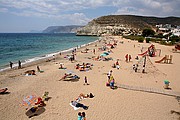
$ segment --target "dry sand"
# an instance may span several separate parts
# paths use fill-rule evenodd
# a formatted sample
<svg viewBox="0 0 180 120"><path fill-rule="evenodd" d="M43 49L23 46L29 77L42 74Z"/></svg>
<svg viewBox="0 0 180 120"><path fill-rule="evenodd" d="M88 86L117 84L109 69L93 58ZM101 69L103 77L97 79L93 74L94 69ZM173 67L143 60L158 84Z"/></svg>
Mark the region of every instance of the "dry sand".
<svg viewBox="0 0 180 120"><path fill-rule="evenodd" d="M91 51L88 53L83 53L79 52L85 48L82 48L77 50L76 62L72 63L66 59L64 59L65 53L57 57L55 61L37 63L44 72L45 73L38 73L34 76L23 76L24 72L32 69L36 70L36 65L32 65L18 70L12 70L0 73L0 88L8 87L10 94L0 95L0 120L25 120L30 118L25 115L25 107L20 106L23 97L28 95L35 94L38 96L42 96L45 91L49 91L50 100L46 102L45 112L37 116L33 117L29 119L35 120L77 120L77 112L86 112L87 120L163 120L175 120L180 119L177 114L171 114L171 109L180 113L180 106L175 97L168 96L157 94L127 90L120 88L113 90L105 86L107 79L107 74L109 70L113 70L113 74L116 83L121 84L154 88L163 90L164 80L166 79L170 81L171 91L175 91L180 92L180 73L179 75L180 67L180 53L172 53L171 50L174 46L165 46L154 43L155 47L162 50L160 57L149 57L147 64L147 73L144 74L140 73L135 73L132 69L132 65L136 62L135 58L140 51L142 47L147 47L151 45L150 43L139 43L135 41L126 40L114 35L114 39L118 40L118 44L116 48L112 49L113 53L108 56L113 58L113 60L107 61L95 61L89 58L100 55L104 51L98 51L98 48L102 46L103 41L92 44L86 47ZM92 99L85 99L80 102L90 107L86 110L80 109L75 111L69 104L71 100L75 100L80 93L89 93L91 92L96 96ZM58 69L60 62L64 63L67 70L71 70L80 77L80 80L76 82L58 81L63 75L67 71ZM84 62L88 62L93 64L92 70L85 72L80 72L74 68L77 63L81 64ZM155 63L154 61L161 59L165 55L173 55L173 64L165 64ZM120 69L118 70L110 66L117 61L115 60L120 58ZM126 64L124 55L129 54L132 56L132 61ZM84 81L84 76L87 76L90 85L83 85ZM96 53L94 56L92 50L96 48ZM124 44L121 44L120 41L124 41ZM96 43L98 47L94 47Z"/></svg>

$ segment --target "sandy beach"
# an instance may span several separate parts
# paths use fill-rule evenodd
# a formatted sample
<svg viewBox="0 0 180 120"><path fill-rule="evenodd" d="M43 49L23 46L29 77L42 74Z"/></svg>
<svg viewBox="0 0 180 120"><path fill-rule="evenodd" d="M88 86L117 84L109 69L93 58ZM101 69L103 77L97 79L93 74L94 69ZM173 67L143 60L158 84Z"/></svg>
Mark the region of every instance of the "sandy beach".
<svg viewBox="0 0 180 120"><path fill-rule="evenodd" d="M103 37L101 41L98 41L87 46L77 49L75 59L76 61L72 62L65 58L66 55L72 53L64 53L61 55L57 55L55 59L48 62L44 60L22 68L23 69L16 69L5 71L0 73L0 88L8 87L9 94L0 95L0 120L24 120L28 119L37 120L76 120L78 112L85 112L87 120L165 120L176 120L180 119L179 115L175 113L171 113L171 110L178 112L180 112L180 104L176 98L176 97L153 93L130 90L119 88L113 90L106 86L107 78L107 73L112 70L112 74L115 80L115 86L120 84L132 86L136 86L168 91L176 92L180 93L180 73L179 75L180 67L180 53L173 53L171 49L175 46L166 46L156 43L139 43L136 41L131 41L118 36L113 36L111 37ZM39 115L28 118L25 107L21 105L22 101L25 96L34 94L38 96L42 96L46 90L51 98L46 102L45 111ZM147 57L146 73L139 72L135 72L132 67L135 63L139 62L135 58L141 51L142 47L146 49L153 44L154 44L156 49L161 49L161 55L154 57ZM112 39L117 40L117 46L112 49L113 53L111 53L106 57L112 58L112 60L106 61L99 61L93 60L94 56L97 57L105 51L99 51L98 48L101 48L105 39L107 43L113 43ZM88 94L93 93L95 97L82 100L79 102L90 107L86 110L82 109L74 110L69 103L77 98L80 93ZM81 78L77 81L72 82L70 81L59 81L65 73L70 71ZM74 68L78 64L89 63L93 64L92 70L86 71L80 71ZM173 55L172 64L156 63L154 62L161 59L166 55ZM25 76L24 72L28 70L36 70L36 75L29 76ZM169 80L171 89L167 90L163 88L164 84L164 80ZM112 68L112 66L117 60L119 58L120 69ZM130 62L125 62L125 55L129 53L132 57ZM61 62L68 69L58 69ZM89 85L83 85L85 75L87 78ZM39 73L36 68L37 64L44 73ZM85 48L89 48L88 53L81 53ZM93 53L93 49L95 49L95 54Z"/></svg>

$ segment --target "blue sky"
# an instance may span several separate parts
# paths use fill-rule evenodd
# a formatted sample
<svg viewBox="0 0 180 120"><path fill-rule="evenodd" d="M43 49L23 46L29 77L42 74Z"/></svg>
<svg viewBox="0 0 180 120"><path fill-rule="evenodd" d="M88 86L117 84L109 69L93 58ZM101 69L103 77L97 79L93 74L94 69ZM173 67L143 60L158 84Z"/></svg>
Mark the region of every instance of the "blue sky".
<svg viewBox="0 0 180 120"><path fill-rule="evenodd" d="M119 15L126 14L148 16L165 17L169 16L173 16L180 17L180 0L0 0L0 33L7 33L5 32L11 33L28 32L32 30L36 30L39 31L43 30L49 26L77 25L86 25L90 21L95 18L106 15Z"/></svg>

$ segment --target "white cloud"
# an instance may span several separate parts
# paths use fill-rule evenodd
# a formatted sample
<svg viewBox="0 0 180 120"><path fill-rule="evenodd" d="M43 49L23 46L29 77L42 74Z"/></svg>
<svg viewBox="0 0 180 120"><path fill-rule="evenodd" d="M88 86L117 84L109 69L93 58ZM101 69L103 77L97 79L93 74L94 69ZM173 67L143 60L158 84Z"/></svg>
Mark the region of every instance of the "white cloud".
<svg viewBox="0 0 180 120"><path fill-rule="evenodd" d="M113 4L119 9L114 13L112 14L132 14L148 16L180 16L180 11L179 7L180 5L180 1L176 0L126 0L115 0Z"/></svg>
<svg viewBox="0 0 180 120"><path fill-rule="evenodd" d="M0 12L4 12L2 13L8 12L8 9L6 8L0 8Z"/></svg>
<svg viewBox="0 0 180 120"><path fill-rule="evenodd" d="M90 19L86 17L83 13L75 13L71 15L69 17L69 15L66 17L70 18L70 19L73 23L83 25L90 21Z"/></svg>
<svg viewBox="0 0 180 120"><path fill-rule="evenodd" d="M143 15L164 16L170 16L174 15L176 16L180 16L180 10L179 8L180 4L179 0L0 0L0 12L7 12L20 16L32 16L46 18L63 19L67 19L76 23L84 23L90 20L83 12L83 10L90 10L94 8L103 7L105 8L106 6L111 7L115 9L117 9L117 11L113 13L108 13L111 14L130 14ZM101 16L101 14L98 15Z"/></svg>

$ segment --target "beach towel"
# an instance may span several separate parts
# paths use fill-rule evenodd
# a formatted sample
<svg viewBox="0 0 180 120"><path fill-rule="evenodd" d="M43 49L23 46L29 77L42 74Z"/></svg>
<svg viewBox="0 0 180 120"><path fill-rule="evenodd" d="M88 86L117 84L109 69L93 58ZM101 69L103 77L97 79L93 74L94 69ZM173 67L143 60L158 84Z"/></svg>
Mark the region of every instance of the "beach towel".
<svg viewBox="0 0 180 120"><path fill-rule="evenodd" d="M70 107L71 106L75 109L73 110L77 110L81 107L76 107L71 104L73 103L70 103Z"/></svg>

